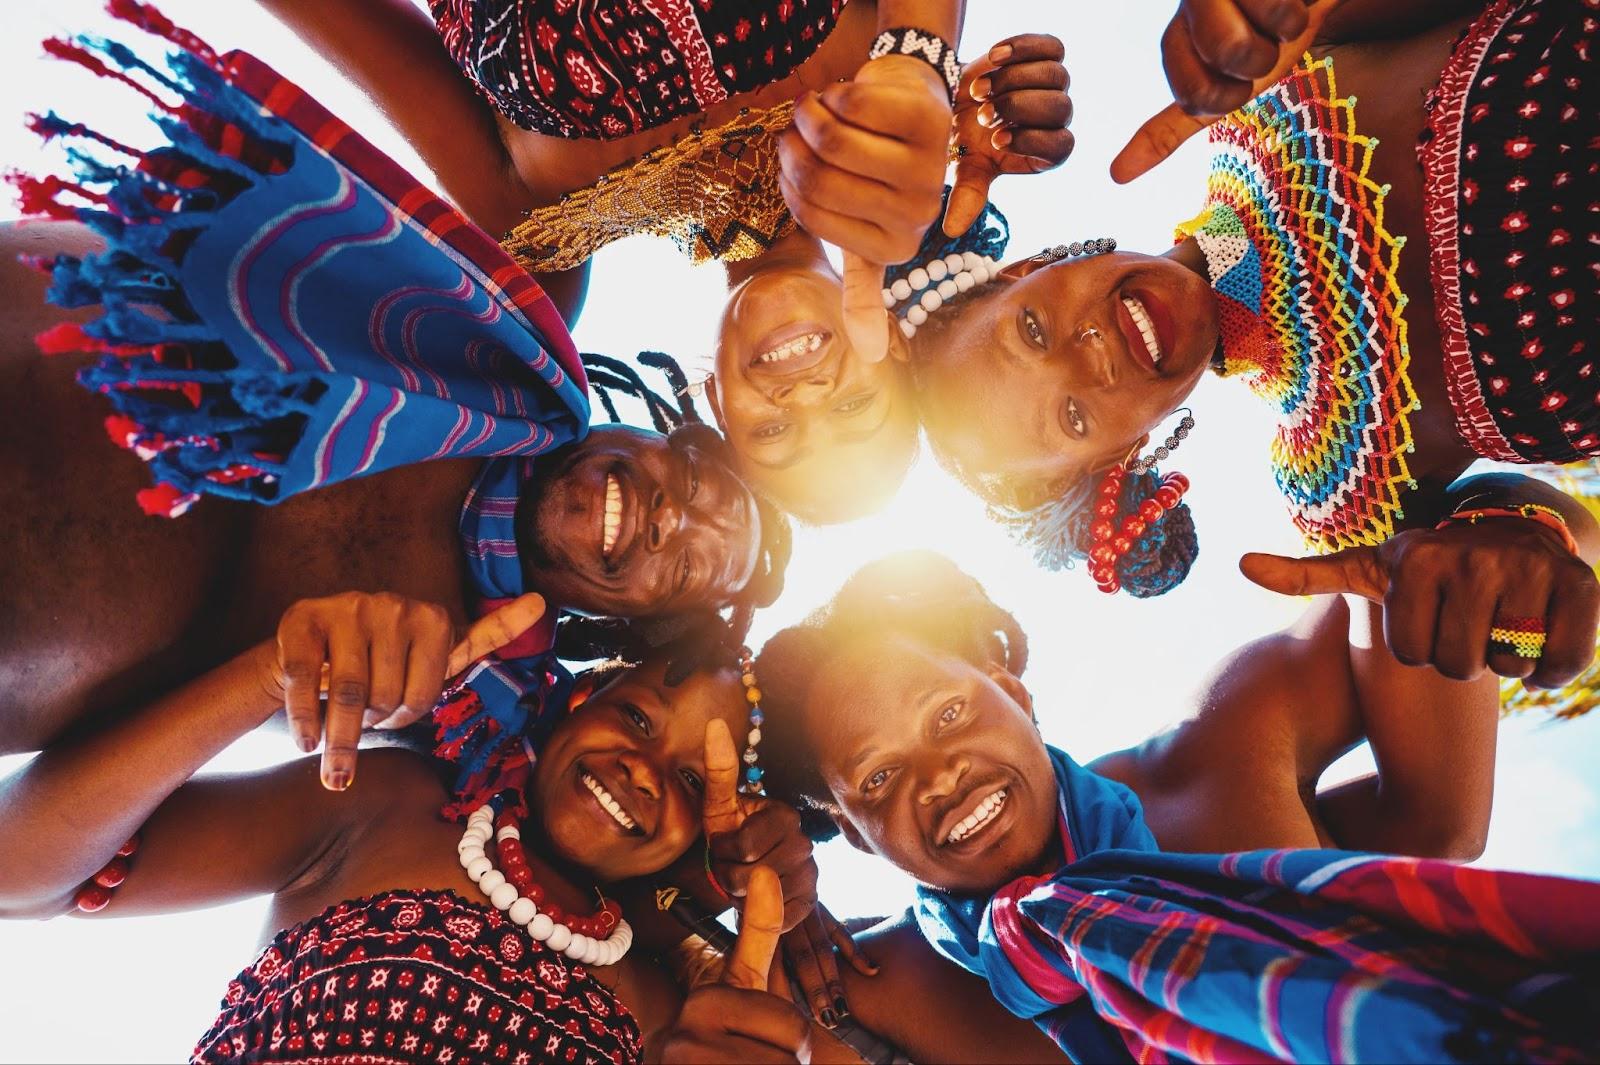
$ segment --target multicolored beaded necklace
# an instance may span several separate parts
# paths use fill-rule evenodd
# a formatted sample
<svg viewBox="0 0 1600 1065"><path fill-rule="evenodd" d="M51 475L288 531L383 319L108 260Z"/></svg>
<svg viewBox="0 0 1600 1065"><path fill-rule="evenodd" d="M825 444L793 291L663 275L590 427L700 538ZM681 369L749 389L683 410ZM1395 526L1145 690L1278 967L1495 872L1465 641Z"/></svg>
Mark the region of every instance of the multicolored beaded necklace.
<svg viewBox="0 0 1600 1065"><path fill-rule="evenodd" d="M1356 132L1353 97L1339 97L1331 60L1306 58L1300 66L1258 98L1211 127L1214 154L1205 211L1177 229L1177 240L1194 237L1204 254L1220 311L1224 376L1239 374L1281 414L1270 462L1296 525L1312 549L1324 552L1386 541L1403 515L1402 494L1416 487L1405 458L1413 449L1409 415L1420 407L1410 380L1404 295L1396 283L1402 237L1392 236L1383 225L1387 188L1367 176L1377 139Z"/></svg>

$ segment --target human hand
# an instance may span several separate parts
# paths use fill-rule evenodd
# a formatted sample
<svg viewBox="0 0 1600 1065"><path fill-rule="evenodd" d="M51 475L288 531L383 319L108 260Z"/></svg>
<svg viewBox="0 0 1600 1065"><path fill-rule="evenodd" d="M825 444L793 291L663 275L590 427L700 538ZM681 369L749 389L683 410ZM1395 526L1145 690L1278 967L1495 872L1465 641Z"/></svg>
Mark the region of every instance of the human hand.
<svg viewBox="0 0 1600 1065"><path fill-rule="evenodd" d="M1391 653L1405 665L1431 665L1451 679L1472 680L1486 669L1542 687L1558 687L1579 674L1594 657L1600 617L1600 581L1549 527L1518 517L1451 523L1439 529L1403 531L1377 547L1352 548L1319 557L1297 559L1254 553L1243 556L1240 565L1245 577L1271 590L1290 595L1352 593L1384 606L1384 633ZM1489 649L1490 631L1498 618L1535 617L1543 620L1547 635L1541 658L1531 659Z"/></svg>
<svg viewBox="0 0 1600 1065"><path fill-rule="evenodd" d="M351 593L298 601L285 612L277 631L277 653L270 664L266 687L283 701L291 730L302 750L310 754L324 737L321 776L325 787L341 791L353 781L356 755L364 722L387 728L403 728L432 710L448 681L477 660L515 640L543 616L545 604L537 593L522 596L473 623L459 640L447 611L436 605L385 593Z"/></svg>
<svg viewBox="0 0 1600 1065"><path fill-rule="evenodd" d="M837 959L841 954L856 972L869 976L878 974L878 967L864 954L859 951L849 931L820 904L799 924L784 934L782 943L785 959L819 1023L830 1029L849 1012Z"/></svg>
<svg viewBox="0 0 1600 1065"><path fill-rule="evenodd" d="M1068 92L1071 78L1063 64L1064 50L1060 40L1048 34L1023 34L998 43L986 55L964 67L956 95L951 139L957 151L954 179L943 222L943 231L950 236L959 235L978 218L988 200L989 187L998 175L1040 173L1060 165L1074 149L1074 135L1068 130L1074 109Z"/></svg>
<svg viewBox="0 0 1600 1065"><path fill-rule="evenodd" d="M801 923L816 905L817 871L810 841L802 830L798 813L785 804L737 792L742 765L726 723L715 718L707 724L705 742L704 829L714 884L732 897L736 905L746 905L752 875L760 868L778 875L783 893L782 931L787 931Z"/></svg>
<svg viewBox="0 0 1600 1065"><path fill-rule="evenodd" d="M940 210L952 118L946 85L926 63L908 56L890 55L866 62L852 79L796 100L793 125L779 138L780 188L797 223L809 233L840 248L844 259L844 327L856 354L869 363L881 361L888 353L890 320L881 300L882 266L911 258Z"/></svg>
<svg viewBox="0 0 1600 1065"><path fill-rule="evenodd" d="M768 980L779 939L784 905L779 877L769 869L757 868L750 877L738 941L727 957L722 982L693 990L686 998L678 1018L664 1039L660 1060L666 1063L761 1062L810 1061L810 1024L789 1000L768 992Z"/></svg>
<svg viewBox="0 0 1600 1065"><path fill-rule="evenodd" d="M1124 184L1152 169L1196 133L1265 90L1290 71L1315 38L1327 16L1343 0L1183 0L1162 38L1163 62L1175 102L1142 124L1111 164L1112 179Z"/></svg>

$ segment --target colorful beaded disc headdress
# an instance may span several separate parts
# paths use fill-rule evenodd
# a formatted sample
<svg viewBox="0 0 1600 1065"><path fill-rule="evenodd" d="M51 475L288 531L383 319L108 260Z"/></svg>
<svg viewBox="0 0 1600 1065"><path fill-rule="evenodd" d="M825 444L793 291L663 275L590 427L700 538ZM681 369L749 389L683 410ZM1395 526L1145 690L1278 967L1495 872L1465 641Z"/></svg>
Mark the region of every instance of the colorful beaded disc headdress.
<svg viewBox="0 0 1600 1065"><path fill-rule="evenodd" d="M1225 374L1244 373L1251 387L1279 410L1280 424L1271 449L1272 467L1295 523L1311 547L1323 552L1386 541L1403 515L1402 494L1415 487L1405 457L1413 448L1408 416L1420 406L1408 375L1409 347L1397 272L1403 237L1393 237L1383 225L1387 189L1367 176L1377 139L1356 132L1353 97L1339 97L1331 61L1307 59L1272 89L1211 127L1214 155L1205 211L1178 229L1178 240L1193 236L1204 253L1219 303Z"/></svg>

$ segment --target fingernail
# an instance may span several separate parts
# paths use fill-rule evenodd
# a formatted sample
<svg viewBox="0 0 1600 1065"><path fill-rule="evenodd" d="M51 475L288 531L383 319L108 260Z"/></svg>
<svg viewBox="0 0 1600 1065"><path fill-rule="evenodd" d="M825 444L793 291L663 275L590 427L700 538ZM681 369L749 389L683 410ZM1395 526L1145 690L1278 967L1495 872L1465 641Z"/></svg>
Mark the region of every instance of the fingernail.
<svg viewBox="0 0 1600 1065"><path fill-rule="evenodd" d="M995 133L992 138L992 142L995 147L999 149L1004 149L1008 147L1013 139L1013 134L1008 130L1000 130Z"/></svg>
<svg viewBox="0 0 1600 1065"><path fill-rule="evenodd" d="M833 1010L824 1008L821 1013L818 1019L823 1026L830 1029L835 1028L837 1021L836 1015Z"/></svg>
<svg viewBox="0 0 1600 1065"><path fill-rule="evenodd" d="M311 753L316 749L317 743L317 738L314 734L306 733L299 733L296 738L297 744L303 753Z"/></svg>
<svg viewBox="0 0 1600 1065"><path fill-rule="evenodd" d="M981 101L986 100L989 96L992 90L992 84L990 79L986 77L976 79L971 85L969 89L974 100Z"/></svg>
<svg viewBox="0 0 1600 1065"><path fill-rule="evenodd" d="M997 121L997 114L992 103L984 103L979 109L976 116L979 123L985 127L992 127Z"/></svg>
<svg viewBox="0 0 1600 1065"><path fill-rule="evenodd" d="M325 785L329 790L338 791L346 790L350 786L352 774L348 771L343 769L336 769L327 773L325 777Z"/></svg>
<svg viewBox="0 0 1600 1065"><path fill-rule="evenodd" d="M1013 47L1008 44L1000 44L991 49L989 55L989 59L994 62L1003 62L1013 55Z"/></svg>
<svg viewBox="0 0 1600 1065"><path fill-rule="evenodd" d="M388 716L384 711L373 709L368 709L363 716L363 728L373 728Z"/></svg>
<svg viewBox="0 0 1600 1065"><path fill-rule="evenodd" d="M848 1013L848 1003L844 997L841 995L834 999L834 1005L835 1009L840 1016Z"/></svg>
<svg viewBox="0 0 1600 1065"><path fill-rule="evenodd" d="M402 718L408 715L408 708L403 704L395 708L393 713L381 721L377 723L376 727L380 729L389 729L398 727L397 720Z"/></svg>

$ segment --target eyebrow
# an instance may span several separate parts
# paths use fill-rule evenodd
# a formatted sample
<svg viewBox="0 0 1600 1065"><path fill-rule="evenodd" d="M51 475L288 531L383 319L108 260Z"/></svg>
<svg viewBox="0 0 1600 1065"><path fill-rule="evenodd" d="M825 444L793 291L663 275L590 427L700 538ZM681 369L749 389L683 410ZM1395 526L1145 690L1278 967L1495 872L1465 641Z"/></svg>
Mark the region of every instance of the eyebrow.
<svg viewBox="0 0 1600 1065"><path fill-rule="evenodd" d="M881 432L893 419L897 400L891 395L884 414L879 423L871 428L840 433L836 438L837 443L845 445L855 445L868 442ZM751 458L752 464L768 470L779 471L789 469L811 455L814 451L810 446L801 448L785 459L777 462L769 462L756 458Z"/></svg>

